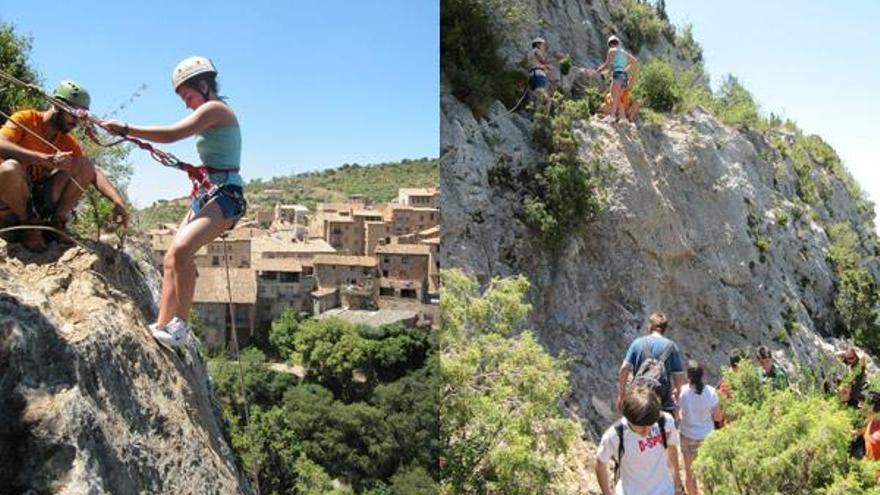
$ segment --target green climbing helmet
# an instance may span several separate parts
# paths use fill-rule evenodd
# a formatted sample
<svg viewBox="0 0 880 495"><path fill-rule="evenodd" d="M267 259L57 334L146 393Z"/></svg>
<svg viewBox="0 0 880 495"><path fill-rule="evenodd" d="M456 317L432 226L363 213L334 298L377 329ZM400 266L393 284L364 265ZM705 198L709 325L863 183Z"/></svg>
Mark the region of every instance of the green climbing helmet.
<svg viewBox="0 0 880 495"><path fill-rule="evenodd" d="M89 92L75 82L70 80L64 80L59 83L52 96L61 100L73 106L88 110L90 106L90 97Z"/></svg>

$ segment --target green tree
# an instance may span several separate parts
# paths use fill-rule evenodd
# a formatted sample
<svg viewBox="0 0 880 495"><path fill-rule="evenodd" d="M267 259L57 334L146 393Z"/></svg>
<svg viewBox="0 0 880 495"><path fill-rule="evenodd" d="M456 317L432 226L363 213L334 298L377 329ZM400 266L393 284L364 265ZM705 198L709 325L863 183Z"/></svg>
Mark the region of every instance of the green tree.
<svg viewBox="0 0 880 495"><path fill-rule="evenodd" d="M580 425L560 411L559 404L568 389L565 363L548 355L535 340L531 332L521 329L530 307L522 302L528 283L523 277L512 279L494 279L485 291L480 291L477 281L456 270L443 272L442 320L440 342L441 399L440 403L441 435L445 460L440 492L446 494L475 494L479 493L534 494L571 493L571 487L565 484L562 467L573 462L571 448L580 431Z"/></svg>
<svg viewBox="0 0 880 495"><path fill-rule="evenodd" d="M41 77L29 61L32 43L31 39L17 33L13 24L0 20L0 67L5 72L28 84L41 85ZM3 80L0 84L0 111L10 115L16 111L28 108L42 108L45 104L39 96L16 84ZM0 124L6 121L5 117L0 116Z"/></svg>
<svg viewBox="0 0 880 495"><path fill-rule="evenodd" d="M680 104L682 97L674 69L668 61L655 57L646 63L640 73L633 90L633 94L644 106L659 112L670 112Z"/></svg>

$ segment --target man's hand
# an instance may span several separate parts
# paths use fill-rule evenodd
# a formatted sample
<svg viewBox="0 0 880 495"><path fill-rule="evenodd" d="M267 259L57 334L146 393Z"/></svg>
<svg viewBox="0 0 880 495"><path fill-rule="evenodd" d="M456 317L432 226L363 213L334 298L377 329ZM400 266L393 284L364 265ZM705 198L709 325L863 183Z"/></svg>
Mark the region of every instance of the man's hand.
<svg viewBox="0 0 880 495"><path fill-rule="evenodd" d="M56 152L56 153L47 157L44 164L44 165L50 168L70 172L73 165L73 159L72 152Z"/></svg>
<svg viewBox="0 0 880 495"><path fill-rule="evenodd" d="M113 222L119 226L126 229L128 228L129 214L124 204L115 204L113 210Z"/></svg>

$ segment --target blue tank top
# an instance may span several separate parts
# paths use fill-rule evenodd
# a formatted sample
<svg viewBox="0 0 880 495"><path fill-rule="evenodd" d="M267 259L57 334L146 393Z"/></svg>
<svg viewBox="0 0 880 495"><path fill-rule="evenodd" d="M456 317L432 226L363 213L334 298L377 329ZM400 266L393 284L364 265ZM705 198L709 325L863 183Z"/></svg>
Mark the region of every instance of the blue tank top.
<svg viewBox="0 0 880 495"><path fill-rule="evenodd" d="M236 169L240 167L241 147L241 137L240 128L236 123L235 125L205 129L196 136L196 147L202 164L217 169ZM230 172L219 172L210 174L210 181L218 186L228 185L243 186L243 181L239 173L232 171Z"/></svg>
<svg viewBox="0 0 880 495"><path fill-rule="evenodd" d="M613 59L612 64L612 69L615 71L625 71L628 64L628 58L625 51L621 48L618 48Z"/></svg>

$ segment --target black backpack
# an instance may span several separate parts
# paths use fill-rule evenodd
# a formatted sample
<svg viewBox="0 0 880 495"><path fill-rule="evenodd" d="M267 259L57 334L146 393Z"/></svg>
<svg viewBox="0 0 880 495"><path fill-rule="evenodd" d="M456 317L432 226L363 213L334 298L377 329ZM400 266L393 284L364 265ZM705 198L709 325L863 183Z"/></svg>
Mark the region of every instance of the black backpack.
<svg viewBox="0 0 880 495"><path fill-rule="evenodd" d="M621 419L616 422L614 426L614 429L617 435L619 443L617 457L613 469L614 478L612 483L616 485L620 478L620 468L625 449L624 448L624 440L623 436L625 427ZM667 433L665 429L666 419L665 415L661 413L656 424L658 425L661 433L661 437L664 450L668 448L667 441Z"/></svg>
<svg viewBox="0 0 880 495"><path fill-rule="evenodd" d="M674 349L674 343L670 342L661 354L659 358L655 358L648 338L643 338L641 344L641 355L643 360L635 374L633 385L640 385L647 386L654 390L663 403L665 403L671 391L671 386L666 367L666 362L671 355Z"/></svg>

